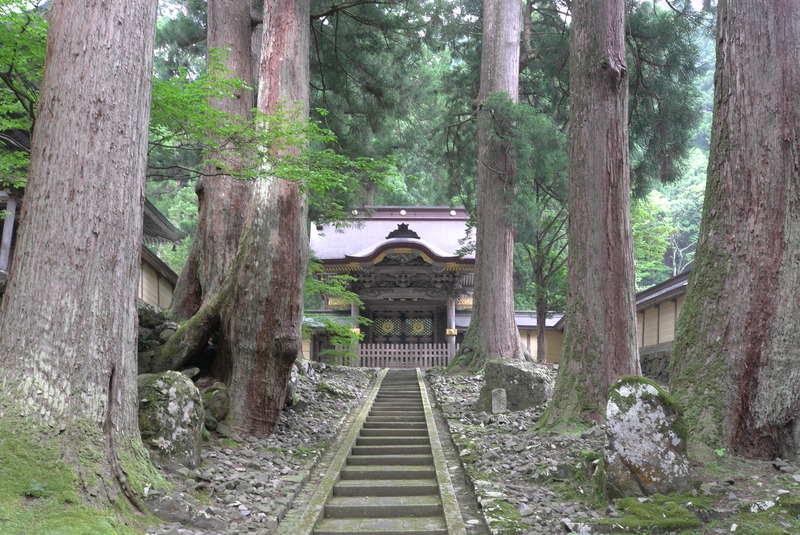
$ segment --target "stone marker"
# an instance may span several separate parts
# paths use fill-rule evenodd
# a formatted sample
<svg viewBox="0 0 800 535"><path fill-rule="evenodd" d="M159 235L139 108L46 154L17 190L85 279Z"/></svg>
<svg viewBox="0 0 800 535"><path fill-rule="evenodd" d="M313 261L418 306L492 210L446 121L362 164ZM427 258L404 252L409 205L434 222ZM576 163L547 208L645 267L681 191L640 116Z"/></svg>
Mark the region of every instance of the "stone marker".
<svg viewBox="0 0 800 535"><path fill-rule="evenodd" d="M604 491L609 499L625 497L682 492L690 490L691 484L684 431L682 427L680 410L666 393L654 383L643 377L621 377L610 389L606 415L606 436L604 456L605 482Z"/></svg>
<svg viewBox="0 0 800 535"><path fill-rule="evenodd" d="M493 412L493 390L498 389L505 389L508 411L518 411L538 406L544 405L552 395L552 389L549 372L546 367L528 362L513 359L495 359L487 362L484 374L485 383L480 392L479 398L475 406L476 412Z"/></svg>
<svg viewBox="0 0 800 535"><path fill-rule="evenodd" d="M492 414L500 414L508 412L507 403L507 397L506 390L502 388L499 388L492 390Z"/></svg>

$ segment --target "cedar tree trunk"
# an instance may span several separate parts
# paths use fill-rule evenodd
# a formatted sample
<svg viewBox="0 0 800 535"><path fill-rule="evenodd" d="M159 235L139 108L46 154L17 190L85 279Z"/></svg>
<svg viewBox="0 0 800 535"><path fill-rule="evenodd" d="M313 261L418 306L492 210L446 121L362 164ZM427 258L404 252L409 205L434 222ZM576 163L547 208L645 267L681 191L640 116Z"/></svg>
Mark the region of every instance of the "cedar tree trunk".
<svg viewBox="0 0 800 535"><path fill-rule="evenodd" d="M285 390L291 367L302 350L301 331L303 311L303 287L308 260L307 206L300 184L267 175L254 185L243 236L233 273L232 297L221 311L223 329L231 351L231 410L227 419L239 431L257 435L273 432L284 404ZM274 114L282 102L297 103L306 117L309 98L310 5L307 1L266 0L264 8L264 25L259 76L258 109L266 115Z"/></svg>
<svg viewBox="0 0 800 535"><path fill-rule="evenodd" d="M182 319L190 317L219 290L236 254L245 214L251 183L237 178L236 173L242 170L243 159L234 146L223 146L219 154L212 155L229 167L231 174L224 174L221 168L209 165L197 185L198 205L198 224L187 261L183 269L173 296L172 311L175 317ZM229 71L228 76L250 82L252 78L250 0L210 0L208 4L208 28L207 45L209 49L223 49L226 54L224 63ZM232 98L216 99L212 105L220 110L249 121L254 104L254 93L250 90L239 90ZM224 352L224 340L220 340L220 351Z"/></svg>
<svg viewBox="0 0 800 535"><path fill-rule="evenodd" d="M524 359L526 354L516 327L513 288L513 269L514 235L512 216L514 201L516 164L510 149L495 136L491 135L486 126L492 112L481 104L478 126L478 172L476 228L476 267L472 321L455 363L480 370L488 359L497 358ZM492 94L502 91L515 103L518 99L521 3L517 0L484 0L480 89L478 99L481 103Z"/></svg>
<svg viewBox="0 0 800 535"><path fill-rule="evenodd" d="M48 478L65 470L75 474L69 481L81 503L105 507L126 497L138 505L144 485L156 475L141 444L137 421L136 366L136 294L142 233L142 212L156 10L156 3L148 0L53 2L47 53L32 150L24 218L8 289L0 309L0 456L4 465L15 460L7 458L9 445L16 442L19 454L37 460L22 464L30 472L13 475L39 488L37 492L22 491L23 508L36 507L36 496L49 496L55 484ZM4 475L2 497L14 486ZM72 501L65 498L64 515Z"/></svg>
<svg viewBox="0 0 800 535"><path fill-rule="evenodd" d="M794 0L719 1L714 117L704 210L697 250L671 362L670 387L686 408L690 453L701 457L713 448L726 447L730 453L755 458L798 458L800 439L800 298L800 107L800 4Z"/></svg>
<svg viewBox="0 0 800 535"><path fill-rule="evenodd" d="M576 0L572 5L570 64L570 150L569 203L570 209L567 307L563 350L553 399L543 419L543 425L567 427L587 418L597 421L604 418L608 388L618 376L640 373L635 338L634 280L629 196L630 186L627 124L627 87L624 32L625 0Z"/></svg>
<svg viewBox="0 0 800 535"><path fill-rule="evenodd" d="M301 184L270 176L269 169L264 169L264 177L253 182L237 253L221 287L170 340L162 351L177 367L197 352L218 324L230 356L230 381L231 406L227 420L238 432L250 435L263 435L273 433L284 404L285 389L293 362L301 353L302 297L308 257L307 207ZM266 115L274 114L282 106L300 106L301 115L308 117L309 87L310 5L304 1L267 0L264 5L262 50L258 76L258 109Z"/></svg>

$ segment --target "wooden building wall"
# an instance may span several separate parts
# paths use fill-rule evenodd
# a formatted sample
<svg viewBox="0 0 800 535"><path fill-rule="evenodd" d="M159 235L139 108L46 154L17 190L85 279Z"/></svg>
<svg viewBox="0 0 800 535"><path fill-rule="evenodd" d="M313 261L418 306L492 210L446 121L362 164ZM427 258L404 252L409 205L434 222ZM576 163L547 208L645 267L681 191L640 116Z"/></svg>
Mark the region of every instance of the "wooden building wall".
<svg viewBox="0 0 800 535"><path fill-rule="evenodd" d="M545 331L545 338L546 350L545 354L547 363L559 363L563 341L563 332L549 329ZM525 346L532 355L536 355L538 346L537 339L537 331L534 329L520 329L520 336Z"/></svg>
<svg viewBox="0 0 800 535"><path fill-rule="evenodd" d="M685 298L681 295L676 298L658 304L637 312L637 345L640 349L667 343L674 341L677 320Z"/></svg>

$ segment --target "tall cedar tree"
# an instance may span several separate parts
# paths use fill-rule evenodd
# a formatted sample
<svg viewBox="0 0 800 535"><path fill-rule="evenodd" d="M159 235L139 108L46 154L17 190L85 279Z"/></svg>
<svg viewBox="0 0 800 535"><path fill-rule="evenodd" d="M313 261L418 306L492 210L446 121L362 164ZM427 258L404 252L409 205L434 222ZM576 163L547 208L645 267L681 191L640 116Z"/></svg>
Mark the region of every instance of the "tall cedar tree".
<svg viewBox="0 0 800 535"><path fill-rule="evenodd" d="M490 95L503 92L514 103L518 99L521 3L517 0L484 0L483 33L479 100L478 144L478 186L476 222L476 271L474 291L474 305L471 324L455 363L481 368L487 359L496 358L524 359L525 352L516 327L514 311L513 280L514 233L512 217L514 198L516 165L511 149L501 138L501 131L514 125L496 124L492 109L485 102Z"/></svg>
<svg viewBox="0 0 800 535"><path fill-rule="evenodd" d="M178 362L197 352L218 328L230 355L231 408L227 420L238 431L244 434L262 435L274 432L284 403L285 389L292 364L301 351L301 332L303 287L308 261L307 207L301 183L271 176L264 168L264 176L254 181L246 211L236 256L220 288L170 340L162 353ZM263 29L260 41L261 52L258 70L258 110L267 115L275 114L286 103L299 105L301 117L307 117L309 94L309 4L303 1L267 0L264 4Z"/></svg>
<svg viewBox="0 0 800 535"><path fill-rule="evenodd" d="M188 258L177 284L171 308L174 315L182 319L190 317L218 292L236 255L252 183L234 176L243 170L244 156L226 144L221 147L219 153L210 156L212 161L223 163L229 170L224 172L220 165L209 164L196 187L198 199L198 223ZM224 50L224 63L230 77L250 82L253 78L253 60L251 50L251 15L250 0L209 0L207 44L209 50ZM218 109L246 121L252 118L252 109L255 104L254 91L239 88L230 98L215 99L211 104ZM220 337L217 344L218 356L215 362L218 376L227 380L230 372L230 355L226 338Z"/></svg>
<svg viewBox="0 0 800 535"><path fill-rule="evenodd" d="M572 5L570 64L569 202L570 206L567 308L563 351L552 402L543 418L543 425L569 426L580 420L603 420L608 388L618 376L640 373L635 342L634 280L630 212L630 183L627 123L627 72L624 35L625 1L621 0L598 2L591 0L576 0Z"/></svg>
<svg viewBox="0 0 800 535"><path fill-rule="evenodd" d="M717 62L711 148L700 238L671 361L670 382L672 391L686 407L690 452L699 456L721 446L735 454L756 458L797 458L800 441L800 341L798 293L800 286L800 113L800 4L794 0L753 0L733 2L728 0L718 4Z"/></svg>
<svg viewBox="0 0 800 535"><path fill-rule="evenodd" d="M64 500L60 514L69 515L70 492L84 504L107 506L126 496L137 505L144 486L155 473L140 442L137 419L136 370L136 287L138 278L156 4L148 0L109 2L53 2L49 16L50 30L25 200L25 217L17 245L15 261L0 313L0 459L5 467L23 457L29 461L18 465L25 472L2 476L0 496L15 491L14 480L27 481L39 491L20 489L26 508L40 504L33 495ZM55 492L51 478L66 471L74 488ZM17 444L17 453L8 458L10 445ZM34 524L19 529L36 533Z"/></svg>

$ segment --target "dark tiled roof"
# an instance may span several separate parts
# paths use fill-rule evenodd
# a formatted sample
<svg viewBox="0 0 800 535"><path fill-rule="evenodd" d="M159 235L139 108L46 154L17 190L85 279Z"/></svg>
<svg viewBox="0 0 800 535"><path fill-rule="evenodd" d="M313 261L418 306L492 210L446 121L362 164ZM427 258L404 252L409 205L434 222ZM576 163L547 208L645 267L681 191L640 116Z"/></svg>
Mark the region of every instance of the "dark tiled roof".
<svg viewBox="0 0 800 535"><path fill-rule="evenodd" d="M636 294L636 306L637 310L641 310L680 295L684 294L688 281L689 271L680 274L640 292Z"/></svg>
<svg viewBox="0 0 800 535"><path fill-rule="evenodd" d="M166 218L149 200L145 199L143 217L143 240L145 244L164 243L175 243L188 235L179 230L170 223Z"/></svg>

